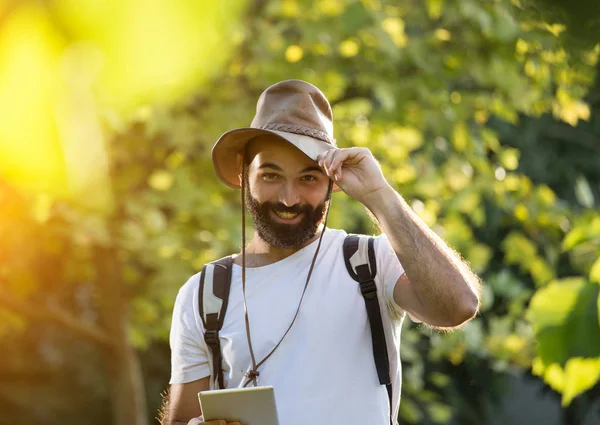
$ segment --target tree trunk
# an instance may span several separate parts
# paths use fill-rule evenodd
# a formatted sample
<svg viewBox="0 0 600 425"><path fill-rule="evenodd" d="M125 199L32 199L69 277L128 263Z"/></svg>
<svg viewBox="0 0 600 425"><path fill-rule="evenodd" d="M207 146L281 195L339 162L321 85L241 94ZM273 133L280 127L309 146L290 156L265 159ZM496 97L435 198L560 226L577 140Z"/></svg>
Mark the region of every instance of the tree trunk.
<svg viewBox="0 0 600 425"><path fill-rule="evenodd" d="M145 390L139 362L136 354L128 339L128 313L127 300L123 295L123 287L121 281L120 265L115 252L104 248L98 248L98 263L100 272L99 287L99 302L103 327L114 342L111 349L106 351L106 364L109 375L111 404L113 411L113 425L148 425Z"/></svg>

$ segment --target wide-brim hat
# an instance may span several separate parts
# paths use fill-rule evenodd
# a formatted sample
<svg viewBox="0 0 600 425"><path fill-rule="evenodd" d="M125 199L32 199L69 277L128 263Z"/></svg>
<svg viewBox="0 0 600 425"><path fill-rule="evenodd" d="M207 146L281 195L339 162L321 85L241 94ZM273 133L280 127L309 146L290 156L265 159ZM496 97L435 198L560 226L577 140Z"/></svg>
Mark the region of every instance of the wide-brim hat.
<svg viewBox="0 0 600 425"><path fill-rule="evenodd" d="M224 183L233 188L240 188L238 153L243 153L248 142L256 137L266 135L274 135L284 143L290 143L315 162L319 154L333 148L337 148L333 133L332 110L326 97L317 87L307 82L299 80L287 80L275 84L266 89L259 98L255 116L249 127L235 129L228 131L221 136L212 149L212 160L217 175Z"/></svg>

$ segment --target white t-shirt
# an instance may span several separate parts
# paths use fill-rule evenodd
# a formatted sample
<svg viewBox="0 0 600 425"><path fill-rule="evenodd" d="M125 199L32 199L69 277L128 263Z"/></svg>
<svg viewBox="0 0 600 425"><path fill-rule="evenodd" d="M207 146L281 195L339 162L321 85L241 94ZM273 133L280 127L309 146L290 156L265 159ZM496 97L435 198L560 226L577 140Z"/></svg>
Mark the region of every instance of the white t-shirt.
<svg viewBox="0 0 600 425"><path fill-rule="evenodd" d="M303 425L310 423L357 425L389 425L389 402L385 386L380 385L374 363L371 336L364 300L357 282L351 278L345 266L342 249L346 232L327 228L324 235L321 248L296 322L277 350L259 369L258 385L273 386L281 425ZM263 359L279 341L293 319L303 289L310 264L317 246L318 239L287 258L266 266L246 269L246 292L253 347L257 362ZM198 309L199 274L195 274L180 290L175 303L170 338L172 353L172 367L171 384L187 383L211 375L210 355L203 337L203 326ZM393 300L393 287L404 271L386 237L382 235L375 239L377 270L376 281L387 343L393 389L394 417L397 417L400 396L401 368L399 359L400 329L405 313ZM229 388L241 386L251 363L246 337L241 282L241 266L234 265L228 306L223 326L220 332L225 385Z"/></svg>

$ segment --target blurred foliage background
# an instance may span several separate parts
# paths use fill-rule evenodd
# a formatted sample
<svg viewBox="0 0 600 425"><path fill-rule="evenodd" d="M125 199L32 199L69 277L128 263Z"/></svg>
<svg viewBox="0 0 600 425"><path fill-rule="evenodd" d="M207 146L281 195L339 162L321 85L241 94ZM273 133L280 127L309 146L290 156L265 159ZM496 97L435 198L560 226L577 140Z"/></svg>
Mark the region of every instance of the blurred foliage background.
<svg viewBox="0 0 600 425"><path fill-rule="evenodd" d="M380 161L386 177L426 222L460 252L484 280L482 313L458 332L443 334L406 321L402 339L403 389L400 416L401 424L591 424L600 421L600 147L599 5L594 2L561 2L557 0L340 0L222 1L61 0L29 1L3 0L0 11L0 424L151 424L170 375L168 336L172 307L178 288L205 263L240 249L239 194L216 181L209 151L221 132L250 123L259 93L272 83L289 78L301 78L320 86L333 104L337 142L342 146L368 146ZM376 232L363 207L343 194L335 194L329 225L360 233Z"/></svg>

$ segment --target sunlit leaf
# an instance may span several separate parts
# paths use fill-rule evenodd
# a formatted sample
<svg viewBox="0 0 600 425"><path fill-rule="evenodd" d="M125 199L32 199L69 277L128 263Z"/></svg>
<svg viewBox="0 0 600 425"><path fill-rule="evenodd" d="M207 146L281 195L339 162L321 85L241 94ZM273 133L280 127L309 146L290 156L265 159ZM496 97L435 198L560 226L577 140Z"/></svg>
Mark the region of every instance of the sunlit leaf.
<svg viewBox="0 0 600 425"><path fill-rule="evenodd" d="M406 46L408 41L404 30L405 26L404 22L401 18L397 17L389 17L384 19L381 25L382 25L383 29L387 32L397 47L402 48Z"/></svg>
<svg viewBox="0 0 600 425"><path fill-rule="evenodd" d="M342 0L319 0L316 2L316 6L319 12L327 16L337 16L341 14L344 10L345 6L345 2Z"/></svg>
<svg viewBox="0 0 600 425"><path fill-rule="evenodd" d="M552 267L545 261L542 258L538 257L533 262L531 265L530 270L532 276L538 286L548 283L551 279L555 278L555 273Z"/></svg>
<svg viewBox="0 0 600 425"><path fill-rule="evenodd" d="M525 205L521 203L520 203L515 207L514 212L515 217L521 221L525 221L528 220L529 216L529 211Z"/></svg>
<svg viewBox="0 0 600 425"><path fill-rule="evenodd" d="M359 51L359 45L356 40L349 39L342 42L339 47L339 50L342 56L347 57L351 57L356 56Z"/></svg>
<svg viewBox="0 0 600 425"><path fill-rule="evenodd" d="M600 329L597 318L598 317L597 302L600 286L589 282L582 278L572 278L554 282L539 290L533 296L526 316L532 325L537 337L537 354L546 366L555 363L563 367L570 357L596 357L600 351Z"/></svg>
<svg viewBox="0 0 600 425"><path fill-rule="evenodd" d="M452 142L456 150L460 152L464 151L467 147L469 143L469 135L468 130L464 122L460 122L455 125L453 133Z"/></svg>
<svg viewBox="0 0 600 425"><path fill-rule="evenodd" d="M600 258L598 258L591 267L589 276L591 281L595 282L600 284Z"/></svg>
<svg viewBox="0 0 600 425"><path fill-rule="evenodd" d="M441 41L447 41L451 40L452 36L450 32L448 30L441 28L439 28L435 30L435 38Z"/></svg>
<svg viewBox="0 0 600 425"><path fill-rule="evenodd" d="M577 227L569 232L566 236L564 240L562 246L564 250L569 250L573 248L586 240L588 236L586 228L581 227Z"/></svg>
<svg viewBox="0 0 600 425"><path fill-rule="evenodd" d="M587 208L592 208L594 204L594 197L589 183L585 177L579 176L577 179L575 187L575 194L579 203L583 206Z"/></svg>
<svg viewBox="0 0 600 425"><path fill-rule="evenodd" d="M149 177L148 184L154 189L160 191L164 191L168 190L172 187L174 180L173 174L165 170L157 170Z"/></svg>
<svg viewBox="0 0 600 425"><path fill-rule="evenodd" d="M565 382L562 399L562 406L568 406L575 397L585 391L593 387L600 379L600 358L588 359L576 357L568 360L565 369Z"/></svg>
<svg viewBox="0 0 600 425"><path fill-rule="evenodd" d="M506 254L506 260L508 264L517 264L522 265L527 268L535 259L537 255L537 249L534 243L523 235L517 232L512 232L502 241L502 246Z"/></svg>
<svg viewBox="0 0 600 425"><path fill-rule="evenodd" d="M430 18L434 20L440 18L443 8L444 4L444 0L426 0L427 10Z"/></svg>
<svg viewBox="0 0 600 425"><path fill-rule="evenodd" d="M285 56L285 57L287 61L293 63L297 62L301 60L303 56L303 49L299 46L295 45L291 45L286 49Z"/></svg>
<svg viewBox="0 0 600 425"><path fill-rule="evenodd" d="M564 325L578 298L582 289L585 285L585 280L580 278L574 278L572 279L559 281L551 283L546 287L537 291L531 301L527 316L535 329L540 330L544 328L560 325Z"/></svg>
<svg viewBox="0 0 600 425"><path fill-rule="evenodd" d="M546 368L543 373L543 378L545 382L549 384L551 388L558 392L564 391L566 380L565 374L563 368L559 364L553 363Z"/></svg>
<svg viewBox="0 0 600 425"><path fill-rule="evenodd" d="M500 154L500 161L504 168L508 170L514 171L518 168L520 152L516 149L504 149Z"/></svg>
<svg viewBox="0 0 600 425"><path fill-rule="evenodd" d="M522 336L511 334L504 341L504 345L506 349L510 352L514 353L518 353L522 351L526 345L526 340Z"/></svg>
<svg viewBox="0 0 600 425"><path fill-rule="evenodd" d="M485 271L492 256L493 252L491 248L483 244L477 243L470 248L466 256L471 266L477 273L481 273Z"/></svg>
<svg viewBox="0 0 600 425"><path fill-rule="evenodd" d="M444 404L438 403L431 403L428 407L428 412L431 418L435 423L446 424L451 419L452 413L452 409L448 406Z"/></svg>

